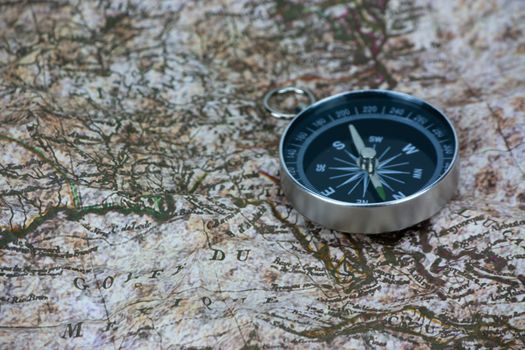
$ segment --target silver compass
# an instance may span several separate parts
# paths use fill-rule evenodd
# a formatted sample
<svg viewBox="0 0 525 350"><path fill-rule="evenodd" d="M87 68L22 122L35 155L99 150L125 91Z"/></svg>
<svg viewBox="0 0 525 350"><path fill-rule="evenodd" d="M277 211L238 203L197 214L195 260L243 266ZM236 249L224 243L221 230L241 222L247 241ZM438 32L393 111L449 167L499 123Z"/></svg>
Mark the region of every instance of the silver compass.
<svg viewBox="0 0 525 350"><path fill-rule="evenodd" d="M455 129L446 115L425 101L403 93L385 90L367 90L347 92L326 98L310 105L296 115L283 113L271 106L270 99L277 94L292 93L306 95L313 103L313 95L308 90L295 87L271 90L262 101L266 109L279 118L294 117L282 136L279 148L282 189L294 207L307 218L326 227L346 232L373 234L400 230L421 222L438 212L455 193L459 180L458 138Z"/></svg>

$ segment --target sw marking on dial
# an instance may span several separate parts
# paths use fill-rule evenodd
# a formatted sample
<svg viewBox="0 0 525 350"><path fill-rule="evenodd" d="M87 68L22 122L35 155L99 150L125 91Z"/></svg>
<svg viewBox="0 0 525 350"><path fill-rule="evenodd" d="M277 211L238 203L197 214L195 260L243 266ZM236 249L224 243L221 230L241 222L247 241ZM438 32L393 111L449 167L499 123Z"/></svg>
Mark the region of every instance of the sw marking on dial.
<svg viewBox="0 0 525 350"><path fill-rule="evenodd" d="M399 200L418 192L433 184L449 167L455 150L454 135L449 123L431 110L427 111L421 107L407 102L397 102L387 99L371 98L331 107L295 120L289 128L283 143L284 162L290 174L305 187L318 194L338 201L361 204L368 204Z"/></svg>

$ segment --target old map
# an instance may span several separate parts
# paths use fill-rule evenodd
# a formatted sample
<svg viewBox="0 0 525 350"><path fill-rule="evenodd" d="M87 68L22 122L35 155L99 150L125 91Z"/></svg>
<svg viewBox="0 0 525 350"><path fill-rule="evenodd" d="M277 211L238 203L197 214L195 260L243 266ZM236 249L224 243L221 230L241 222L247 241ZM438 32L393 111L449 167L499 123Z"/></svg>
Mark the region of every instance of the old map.
<svg viewBox="0 0 525 350"><path fill-rule="evenodd" d="M525 2L519 1L320 0L311 2L284 0L252 1L51 1L0 1L0 349L198 349L209 348L228 349L525 348ZM309 87L319 97L361 88L390 88L419 96L444 109L457 127L461 142L461 182L457 197L435 217L403 232L373 236L341 234L310 223L292 209L280 190L277 145L287 121L271 118L259 104L267 89L292 84Z"/></svg>

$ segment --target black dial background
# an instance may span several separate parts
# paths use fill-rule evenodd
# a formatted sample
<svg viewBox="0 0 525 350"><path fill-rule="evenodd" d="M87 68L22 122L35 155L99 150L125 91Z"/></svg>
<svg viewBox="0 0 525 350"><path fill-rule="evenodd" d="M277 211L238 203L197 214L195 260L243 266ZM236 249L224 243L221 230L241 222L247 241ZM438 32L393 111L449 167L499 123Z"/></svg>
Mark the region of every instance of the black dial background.
<svg viewBox="0 0 525 350"><path fill-rule="evenodd" d="M348 125L353 124L361 135L367 147L373 147L368 136L383 136L383 142L375 144L378 158L389 145L391 148L381 161L398 154L406 145L410 144L418 149L416 153L402 155L394 160L392 164L407 162L411 164L397 166L391 170L410 172L410 175L391 175L405 184L383 177L391 188L383 186L386 195L385 202L397 199L403 196L408 196L434 184L444 173L448 171L457 151L456 137L448 120L437 110L425 102L407 95L380 90L368 90L343 94L320 102L300 113L290 124L282 140L281 151L283 162L289 174L305 189L335 200L353 203L370 203L383 202L370 183L364 197L362 183L348 196L351 186L345 185L336 188L345 178L329 178L344 173L327 168L337 166L353 166L333 160L336 157L350 161L351 157L333 147L333 141L339 141L357 157L357 152L352 142ZM326 164L326 171L322 173L316 171L317 164ZM414 168L422 169L420 178L414 175Z"/></svg>
<svg viewBox="0 0 525 350"><path fill-rule="evenodd" d="M370 136L383 136L382 142L376 144L377 158L386 152L379 163L397 155L395 159L386 164L388 170L407 172L409 174L384 174L398 180L385 179L395 191L394 192L384 185L385 192L393 199L392 194L400 194L409 195L416 192L431 179L436 169L437 157L434 147L428 138L418 130L413 127L396 121L372 118L351 121L368 147L372 147L374 143L368 142ZM347 151L357 157L358 153L350 138L349 123L344 123L328 129L314 139L307 147L303 161L306 177L314 188L320 191L330 187L336 190L330 197L337 200L355 202L359 200L365 200L369 202L378 202L382 201L370 183L363 197L363 191L365 179L357 179L345 185L337 187L350 178L348 171L329 169L333 167L347 167L352 166L339 160L341 160L356 164ZM419 150L411 154L407 154L401 150L409 143ZM415 168L422 169L421 178L413 178ZM326 169L322 172L316 171L317 164L326 164ZM340 149L333 147L335 141L339 141L346 146ZM397 164L404 164L399 166L391 167ZM353 188L352 194L347 193ZM329 177L339 176L333 179Z"/></svg>

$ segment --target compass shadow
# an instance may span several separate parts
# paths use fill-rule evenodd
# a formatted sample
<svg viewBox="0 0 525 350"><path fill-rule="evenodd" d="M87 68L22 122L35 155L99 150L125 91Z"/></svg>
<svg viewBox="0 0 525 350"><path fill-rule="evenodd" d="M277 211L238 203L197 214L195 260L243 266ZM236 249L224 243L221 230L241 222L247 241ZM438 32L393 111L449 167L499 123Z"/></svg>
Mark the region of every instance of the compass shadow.
<svg viewBox="0 0 525 350"><path fill-rule="evenodd" d="M412 240L419 241L418 236L425 232L428 227L430 227L430 218L419 223L409 227L401 230L384 233L367 235L368 234L353 234L356 238L363 239L363 241L368 241L368 244L373 243L384 246L394 246L398 245L400 241L404 239L408 239Z"/></svg>

